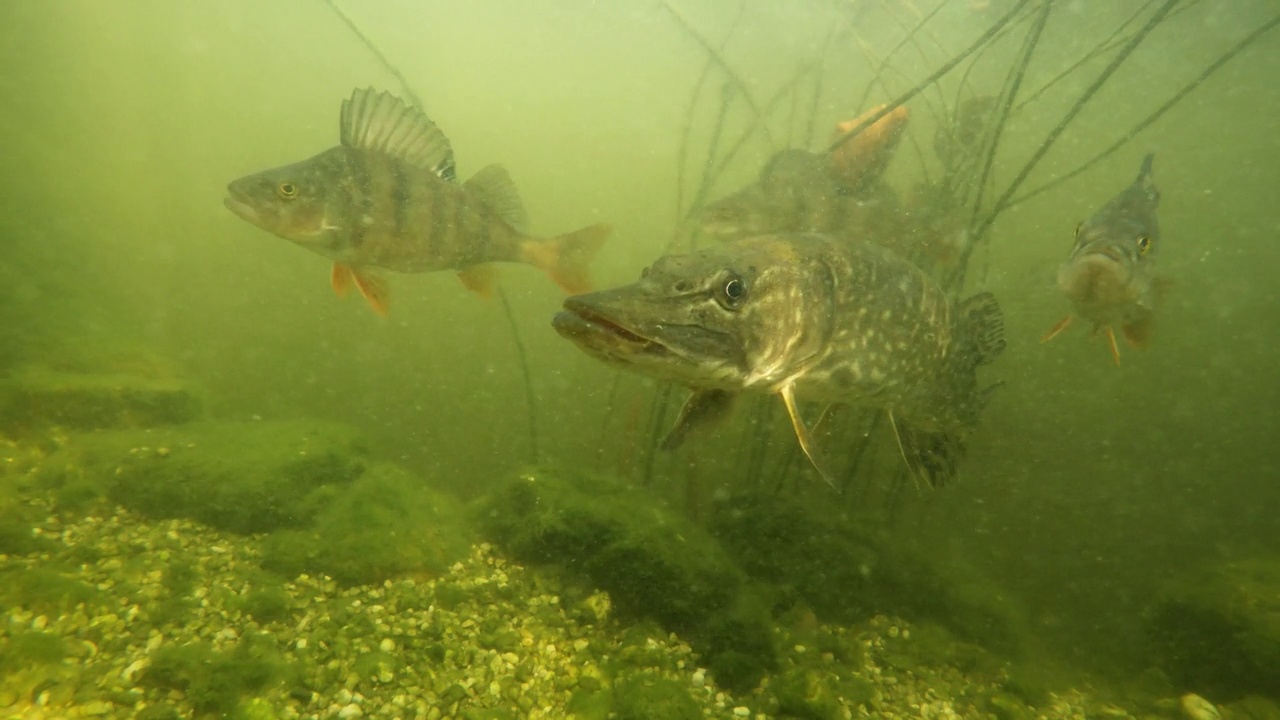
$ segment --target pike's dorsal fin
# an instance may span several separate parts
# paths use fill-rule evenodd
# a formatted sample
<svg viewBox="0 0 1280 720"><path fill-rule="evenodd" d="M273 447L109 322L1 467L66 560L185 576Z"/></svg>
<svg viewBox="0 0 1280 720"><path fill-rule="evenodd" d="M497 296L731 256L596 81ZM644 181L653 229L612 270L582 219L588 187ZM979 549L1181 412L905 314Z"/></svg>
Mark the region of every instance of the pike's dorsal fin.
<svg viewBox="0 0 1280 720"><path fill-rule="evenodd" d="M527 215L514 183L505 169L495 163L482 168L462 185L480 200L496 215L517 231L523 233L527 225Z"/></svg>
<svg viewBox="0 0 1280 720"><path fill-rule="evenodd" d="M832 478L818 459L816 448L811 435L801 416L794 394L794 387L792 383L788 383L778 391L783 400L801 448L813 466L819 473L827 484L838 491L837 487Z"/></svg>
<svg viewBox="0 0 1280 720"><path fill-rule="evenodd" d="M677 419L661 443L661 449L669 451L678 448L693 429L713 423L724 415L732 404L734 396L725 390L695 390L682 407Z"/></svg>
<svg viewBox="0 0 1280 720"><path fill-rule="evenodd" d="M356 89L350 98L342 102L340 122L340 141L343 146L383 154L427 170L448 181L455 181L454 159L449 141L442 132L420 109L406 105L402 100L386 91L376 93L372 88Z"/></svg>

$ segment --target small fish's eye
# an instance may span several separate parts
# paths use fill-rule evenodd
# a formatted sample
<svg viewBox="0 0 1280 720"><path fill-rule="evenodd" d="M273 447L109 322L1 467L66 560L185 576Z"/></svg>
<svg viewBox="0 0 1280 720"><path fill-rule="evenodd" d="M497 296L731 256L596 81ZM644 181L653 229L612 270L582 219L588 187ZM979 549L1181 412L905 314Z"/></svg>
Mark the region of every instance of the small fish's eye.
<svg viewBox="0 0 1280 720"><path fill-rule="evenodd" d="M733 309L738 307L745 301L747 293L747 287L745 282L740 278L735 275L731 275L725 282L721 289L722 303L726 308Z"/></svg>
<svg viewBox="0 0 1280 720"><path fill-rule="evenodd" d="M1140 254L1145 254L1150 250L1152 242L1150 236L1139 236L1136 241Z"/></svg>
<svg viewBox="0 0 1280 720"><path fill-rule="evenodd" d="M283 198L288 199L295 197L298 193L296 186L292 183L286 181L279 184L277 190L278 194Z"/></svg>

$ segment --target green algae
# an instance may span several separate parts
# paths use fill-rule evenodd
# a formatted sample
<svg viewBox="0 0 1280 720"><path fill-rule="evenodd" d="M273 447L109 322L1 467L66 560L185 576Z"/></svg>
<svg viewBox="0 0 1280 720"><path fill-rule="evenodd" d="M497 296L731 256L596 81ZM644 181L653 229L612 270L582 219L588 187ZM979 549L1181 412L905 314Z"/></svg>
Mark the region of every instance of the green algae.
<svg viewBox="0 0 1280 720"><path fill-rule="evenodd" d="M188 383L176 379L97 370L93 372L74 372L29 365L16 371L0 384L0 428L18 434L27 434L42 427L59 426L82 430L108 428L139 428L190 422L200 418L203 406L202 393Z"/></svg>
<svg viewBox="0 0 1280 720"><path fill-rule="evenodd" d="M154 687L181 691L197 713L204 715L226 715L239 711L243 698L292 677L296 670L275 650L273 638L266 634L252 634L243 636L231 652L218 651L210 643L198 642L160 647L150 655L150 664L141 678L143 684Z"/></svg>
<svg viewBox="0 0 1280 720"><path fill-rule="evenodd" d="M438 574L469 552L473 539L460 506L453 498L433 490L419 478L390 463L375 463L350 485L327 494L327 503L319 508L309 529L277 531L264 540L263 567L290 578L304 572L324 574L345 585L374 583L407 573Z"/></svg>
<svg viewBox="0 0 1280 720"><path fill-rule="evenodd" d="M70 654L65 639L58 635L50 632L30 630L16 632L0 643L0 674L5 674L25 669L35 665L53 665L59 663Z"/></svg>

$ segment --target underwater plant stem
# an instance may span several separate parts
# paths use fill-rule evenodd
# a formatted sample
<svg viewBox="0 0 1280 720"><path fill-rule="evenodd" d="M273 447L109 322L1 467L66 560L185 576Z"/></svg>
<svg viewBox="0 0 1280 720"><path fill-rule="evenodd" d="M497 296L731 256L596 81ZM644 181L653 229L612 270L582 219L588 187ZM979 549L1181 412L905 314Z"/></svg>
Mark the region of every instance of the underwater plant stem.
<svg viewBox="0 0 1280 720"><path fill-rule="evenodd" d="M1035 167L1084 107L1117 70L1181 0L1165 0L1164 4L1150 17L1145 25L1131 37L1128 42L1067 112L1060 122L1049 132L1044 140L995 204L992 210L972 231L958 264L959 272L956 288L962 286L965 266L974 248L999 215L1008 205L1010 199Z"/></svg>
<svg viewBox="0 0 1280 720"><path fill-rule="evenodd" d="M981 209L985 189L992 170L1005 124L1010 114L1013 102L1017 95L1052 9L1052 0L1047 0L1043 5L1027 37L1022 55L1013 71L997 114L991 134L991 139L975 189L976 194L973 204L972 215L969 222L970 227L974 224Z"/></svg>
<svg viewBox="0 0 1280 720"><path fill-rule="evenodd" d="M1253 31L1208 66L1200 75L1185 86L1157 109L1129 130L1111 145L1071 171L1041 185L1009 201L1005 208L1012 207L1065 183L1116 151L1156 121L1215 72L1267 32L1280 25L1280 16L1276 16Z"/></svg>
<svg viewBox="0 0 1280 720"><path fill-rule="evenodd" d="M396 79L402 90L415 107L423 109L424 105L419 97L414 93L406 79L390 62L373 43L359 28L349 16L344 13L334 0L325 0L326 3L346 26L356 35L384 68Z"/></svg>
<svg viewBox="0 0 1280 720"><path fill-rule="evenodd" d="M982 47L1018 14L1032 0L1019 0L1016 5L1003 16L969 46L940 67L922 81L890 103L881 111L870 116L835 140L827 149L828 154L833 153L850 140L894 110L913 98Z"/></svg>
<svg viewBox="0 0 1280 720"><path fill-rule="evenodd" d="M520 362L521 371L523 376L526 399L531 461L536 464L541 459L536 418L536 398L526 350L515 315L505 291L501 286L496 286L496 294L502 305L505 316L511 329L512 337Z"/></svg>
<svg viewBox="0 0 1280 720"><path fill-rule="evenodd" d="M768 142L772 145L773 140L766 123L763 122L763 114L752 98L748 84L736 73L724 58L720 51L698 32L669 0L663 0L662 5L677 21L688 34L695 40L723 71L730 81L742 94L749 108L761 121L759 125L764 133Z"/></svg>

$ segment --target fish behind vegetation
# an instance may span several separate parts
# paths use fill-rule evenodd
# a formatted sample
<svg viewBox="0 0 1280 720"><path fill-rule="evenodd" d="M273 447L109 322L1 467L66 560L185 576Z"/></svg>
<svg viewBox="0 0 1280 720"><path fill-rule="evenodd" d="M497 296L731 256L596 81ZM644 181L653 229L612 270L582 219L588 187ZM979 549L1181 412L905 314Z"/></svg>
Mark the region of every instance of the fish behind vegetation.
<svg viewBox="0 0 1280 720"><path fill-rule="evenodd" d="M1004 348L1002 316L994 297L983 293L953 305L940 286L910 263L886 249L861 240L845 241L811 233L754 237L712 246L693 254L663 256L643 272L639 282L620 288L567 298L552 326L591 356L638 373L683 384L694 391L664 446L675 446L690 428L720 416L734 396L750 391L781 396L802 449L824 477L831 482L798 407L799 401L867 405L886 409L905 461L915 476L937 486L955 478L963 431L975 421L986 394L978 389L975 368L994 359Z"/></svg>
<svg viewBox="0 0 1280 720"><path fill-rule="evenodd" d="M524 234L525 214L515 187L505 170L496 164L485 167L464 183L458 184L450 142L431 120L390 93L358 88L341 106L339 145L301 162L239 178L229 185L225 205L241 219L334 260L330 283L340 296L354 285L377 312L386 314L388 294L378 269L410 273L454 269L467 287L487 296L494 280L491 262L522 262L542 269L569 294L591 289L587 266L611 229L606 225L595 225L548 240Z"/></svg>
<svg viewBox="0 0 1280 720"><path fill-rule="evenodd" d="M909 109L905 106L898 106L848 140L839 145L831 154L831 162L838 176L853 189L877 182L883 174L899 142L905 133L910 117ZM881 104L851 120L837 123L836 136L840 137L858 127L867 119L883 111L888 104Z"/></svg>
<svg viewBox="0 0 1280 720"><path fill-rule="evenodd" d="M1160 196L1152 177L1153 154L1148 154L1144 159L1137 177L1130 186L1113 198L1099 211L1077 226L1073 251L1058 271L1058 285L1072 303L1075 315L1067 315L1041 340L1046 342L1062 332L1077 315L1093 323L1095 331L1104 330L1117 366L1120 359L1113 326L1118 326L1133 346L1144 347L1149 343L1154 324L1154 311L1165 281L1156 274L1155 260L1161 243L1156 211Z"/></svg>

